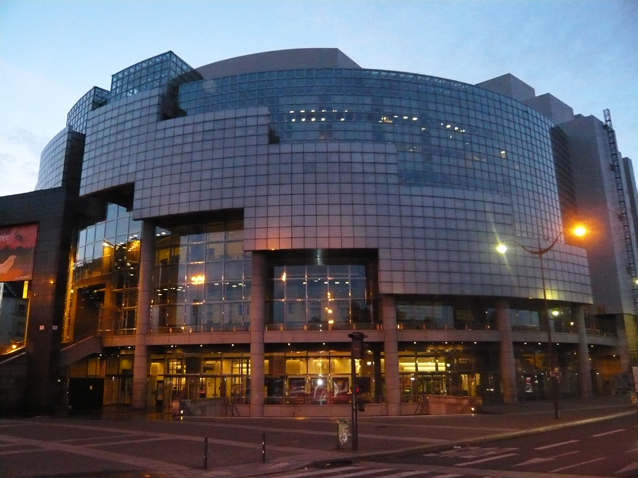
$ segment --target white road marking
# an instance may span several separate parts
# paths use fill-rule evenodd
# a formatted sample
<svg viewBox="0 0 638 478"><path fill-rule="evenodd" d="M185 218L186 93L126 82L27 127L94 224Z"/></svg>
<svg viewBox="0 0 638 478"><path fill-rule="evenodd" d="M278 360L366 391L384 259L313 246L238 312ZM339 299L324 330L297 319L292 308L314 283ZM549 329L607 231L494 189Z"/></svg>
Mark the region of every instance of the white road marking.
<svg viewBox="0 0 638 478"><path fill-rule="evenodd" d="M444 474L442 475L436 475L428 478L453 478L458 477L463 475L455 474Z"/></svg>
<svg viewBox="0 0 638 478"><path fill-rule="evenodd" d="M515 447L509 448L500 448L496 447L492 448L470 447L461 447L443 451L438 453L432 453L422 455L424 456L430 456L444 458L459 458L470 459L489 456L501 453L499 454L519 449Z"/></svg>
<svg viewBox="0 0 638 478"><path fill-rule="evenodd" d="M59 443L68 443L85 441L96 440L105 440L119 438L130 438L134 436L141 436L137 433L128 433L126 434L115 435L97 436L91 437L75 438L59 440L55 440Z"/></svg>
<svg viewBox="0 0 638 478"><path fill-rule="evenodd" d="M582 465L599 461L607 459L607 457L601 457L603 458L599 458L592 460L587 461L572 465L548 471L547 473L552 473L571 468L577 467Z"/></svg>
<svg viewBox="0 0 638 478"><path fill-rule="evenodd" d="M281 478L301 478L311 476L315 476L323 474L327 474L336 470L334 469L317 469L313 470L296 473L283 475ZM338 468L339 471L350 471L358 468L353 466L344 467Z"/></svg>
<svg viewBox="0 0 638 478"><path fill-rule="evenodd" d="M26 449L14 450L4 451L0 452L0 456L12 455L19 454L29 453L41 451L48 451L48 450L41 448L29 448L31 449Z"/></svg>
<svg viewBox="0 0 638 478"><path fill-rule="evenodd" d="M215 424L216 428L220 428L227 427L237 429L258 430L261 432L266 432L271 431L279 433L284 433L329 436L334 436L334 432L325 431L305 430L282 428L266 428L256 426ZM429 444L444 443L450 440L402 436L396 437L363 433L359 433L359 438L381 438L388 440L403 442L425 443ZM97 431L104 431L114 433L122 433L121 429L107 427L105 426L93 426L61 423L55 422L36 422L40 426L63 427L68 428L83 429ZM186 440L193 440L200 441L201 437L163 433L156 433L131 430L131 434L160 436L158 435L171 435ZM245 444L224 440L217 440L221 446L224 442L240 446L253 447L253 444ZM211 426L211 422L209 421L202 423L188 421L190 425ZM286 451L286 447L281 447L281 451ZM213 443L212 439L209 439L209 443ZM299 450L294 448L290 450ZM259 443L258 447L262 447Z"/></svg>
<svg viewBox="0 0 638 478"><path fill-rule="evenodd" d="M25 425L34 425L34 423L26 422L20 422L16 421L14 422L9 421L11 422L4 422L0 423L0 428L9 427L17 427L17 426L21 427Z"/></svg>
<svg viewBox="0 0 638 478"><path fill-rule="evenodd" d="M627 430L625 429L616 429L618 430L614 430L597 434L593 435L590 436L592 437L599 437L608 435L623 432Z"/></svg>
<svg viewBox="0 0 638 478"><path fill-rule="evenodd" d="M638 469L638 462L634 462L617 471L616 470L616 474L631 471Z"/></svg>
<svg viewBox="0 0 638 478"><path fill-rule="evenodd" d="M171 438L165 437L154 437L152 438L144 438L128 440L119 441L115 442L97 443L82 445L75 445L78 446L87 448L94 447L100 447L118 445L135 443L139 443L157 441L168 440Z"/></svg>
<svg viewBox="0 0 638 478"><path fill-rule="evenodd" d="M12 436L2 435L0 439L18 444L38 447L44 451L52 451L69 453L131 465L144 469L166 472L182 472L190 468L169 462L136 456L133 456L101 450L97 450L54 442L22 438Z"/></svg>
<svg viewBox="0 0 638 478"><path fill-rule="evenodd" d="M626 453L628 453L638 451L638 448L634 448L634 449L627 450Z"/></svg>
<svg viewBox="0 0 638 478"><path fill-rule="evenodd" d="M547 458L533 458L524 462L518 464L512 465L515 466L524 466L533 464L542 463L549 461L553 461L554 459L553 457L549 457Z"/></svg>
<svg viewBox="0 0 638 478"><path fill-rule="evenodd" d="M580 451L573 451L571 452L561 454L549 457L540 458L533 458L524 462L514 465L512 466L521 466L533 464L556 460L554 459L568 455L580 453Z"/></svg>
<svg viewBox="0 0 638 478"><path fill-rule="evenodd" d="M381 468L377 469L371 469L356 471L351 473L343 474L339 474L339 478L347 478L351 477L362 476L375 473L381 473L389 471L393 471L390 469L386 469Z"/></svg>
<svg viewBox="0 0 638 478"><path fill-rule="evenodd" d="M562 446L568 444L579 442L581 440L575 439L574 440L564 441L566 442L561 442L553 444L540 447L534 448L534 450L543 450L555 447Z"/></svg>
<svg viewBox="0 0 638 478"><path fill-rule="evenodd" d="M490 457L479 460L475 460L475 461L458 464L453 465L456 466L467 466L473 464L501 459L517 455L517 453L510 453L508 454Z"/></svg>
<svg viewBox="0 0 638 478"><path fill-rule="evenodd" d="M383 475L383 478L403 478L415 475L425 473L422 471L404 471L406 472L401 472L389 475Z"/></svg>

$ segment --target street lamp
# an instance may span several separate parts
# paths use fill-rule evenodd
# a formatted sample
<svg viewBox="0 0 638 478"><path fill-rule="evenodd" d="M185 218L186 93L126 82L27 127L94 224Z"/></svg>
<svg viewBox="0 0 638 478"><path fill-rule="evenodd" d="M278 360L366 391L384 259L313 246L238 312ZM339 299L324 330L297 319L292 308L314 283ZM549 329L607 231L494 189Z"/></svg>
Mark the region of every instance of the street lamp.
<svg viewBox="0 0 638 478"><path fill-rule="evenodd" d="M540 264L541 275L543 294L543 317L547 325L547 338L548 344L547 346L549 375L552 387L555 420L560 418L558 403L558 380L559 372L555 372L552 335L545 280L545 273L543 259L543 255L552 250L562 235L566 232L563 229L556 237L550 245L544 248L541 247L540 239L538 239L538 249L529 248L515 241L514 242L524 250L529 253L538 256ZM587 231L584 226L579 225L570 230L577 237L583 237ZM504 254L507 250L507 246L503 243L499 243L496 248L497 252Z"/></svg>

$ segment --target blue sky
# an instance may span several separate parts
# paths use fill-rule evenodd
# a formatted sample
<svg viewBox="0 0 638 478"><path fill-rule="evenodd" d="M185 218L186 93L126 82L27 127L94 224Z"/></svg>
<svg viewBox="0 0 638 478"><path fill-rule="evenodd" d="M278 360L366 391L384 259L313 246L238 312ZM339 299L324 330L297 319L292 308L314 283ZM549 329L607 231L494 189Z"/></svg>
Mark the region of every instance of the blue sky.
<svg viewBox="0 0 638 478"><path fill-rule="evenodd" d="M534 87L538 95L549 92L571 106L575 113L603 118L602 109L610 108L620 151L638 163L638 0L509 0L333 1L327 0L249 1L1 0L0 11L0 196L33 190L36 182L40 151L65 126L66 114L79 98L94 86L110 88L111 75L141 60L171 50L194 67L235 56L278 49L310 47L337 47L363 67L416 72L474 84L509 72Z"/></svg>

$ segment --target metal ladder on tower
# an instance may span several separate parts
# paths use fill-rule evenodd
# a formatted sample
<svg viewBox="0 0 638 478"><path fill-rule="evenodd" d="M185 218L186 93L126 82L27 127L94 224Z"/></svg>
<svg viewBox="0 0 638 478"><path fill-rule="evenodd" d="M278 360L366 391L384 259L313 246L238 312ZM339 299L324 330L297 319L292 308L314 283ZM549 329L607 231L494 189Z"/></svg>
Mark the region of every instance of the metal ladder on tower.
<svg viewBox="0 0 638 478"><path fill-rule="evenodd" d="M614 173L617 196L620 209L620 219L622 224L628 262L627 270L632 279L635 309L638 313L638 278L630 222L620 161L617 145L615 132L613 127L609 108L603 111L605 122L604 126L607 132L608 139L611 158L611 168Z"/></svg>

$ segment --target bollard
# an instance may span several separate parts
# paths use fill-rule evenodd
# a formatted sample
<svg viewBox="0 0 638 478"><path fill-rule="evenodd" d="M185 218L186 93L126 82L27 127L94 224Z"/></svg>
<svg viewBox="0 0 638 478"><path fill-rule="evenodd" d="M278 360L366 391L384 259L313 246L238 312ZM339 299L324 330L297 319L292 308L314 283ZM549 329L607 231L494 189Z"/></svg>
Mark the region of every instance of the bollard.
<svg viewBox="0 0 638 478"><path fill-rule="evenodd" d="M207 470L208 468L208 437L206 436L204 440L204 469Z"/></svg>
<svg viewBox="0 0 638 478"><path fill-rule="evenodd" d="M262 462L265 462L266 460L266 435L267 434L263 433L262 442Z"/></svg>

